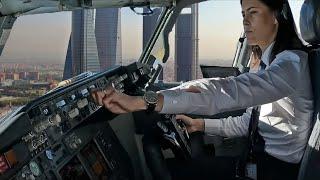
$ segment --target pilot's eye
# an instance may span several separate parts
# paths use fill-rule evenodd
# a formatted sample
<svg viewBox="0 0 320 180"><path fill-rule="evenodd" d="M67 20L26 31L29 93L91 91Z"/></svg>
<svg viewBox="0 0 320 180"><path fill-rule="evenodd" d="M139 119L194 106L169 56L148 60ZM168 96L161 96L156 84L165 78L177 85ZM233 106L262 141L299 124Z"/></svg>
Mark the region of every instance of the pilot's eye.
<svg viewBox="0 0 320 180"><path fill-rule="evenodd" d="M252 15L252 14L256 14L258 12L256 11L252 11L248 12Z"/></svg>

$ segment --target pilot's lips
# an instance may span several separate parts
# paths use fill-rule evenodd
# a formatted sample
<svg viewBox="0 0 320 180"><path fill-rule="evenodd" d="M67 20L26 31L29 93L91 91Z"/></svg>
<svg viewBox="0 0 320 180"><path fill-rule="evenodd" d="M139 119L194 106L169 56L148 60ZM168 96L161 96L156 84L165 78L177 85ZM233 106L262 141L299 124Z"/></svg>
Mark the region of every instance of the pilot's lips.
<svg viewBox="0 0 320 180"><path fill-rule="evenodd" d="M252 36L253 31L245 31L246 36Z"/></svg>

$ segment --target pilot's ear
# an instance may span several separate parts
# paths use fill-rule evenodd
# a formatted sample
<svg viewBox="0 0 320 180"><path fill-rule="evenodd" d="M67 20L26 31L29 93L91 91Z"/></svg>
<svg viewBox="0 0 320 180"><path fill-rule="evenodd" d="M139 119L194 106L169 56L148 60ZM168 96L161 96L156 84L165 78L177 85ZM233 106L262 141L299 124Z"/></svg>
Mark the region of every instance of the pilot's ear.
<svg viewBox="0 0 320 180"><path fill-rule="evenodd" d="M276 18L274 18L274 23L275 25L278 24L278 19Z"/></svg>
<svg viewBox="0 0 320 180"><path fill-rule="evenodd" d="M278 20L279 14L276 12L274 12L273 15L274 20L274 24L278 24L279 23Z"/></svg>

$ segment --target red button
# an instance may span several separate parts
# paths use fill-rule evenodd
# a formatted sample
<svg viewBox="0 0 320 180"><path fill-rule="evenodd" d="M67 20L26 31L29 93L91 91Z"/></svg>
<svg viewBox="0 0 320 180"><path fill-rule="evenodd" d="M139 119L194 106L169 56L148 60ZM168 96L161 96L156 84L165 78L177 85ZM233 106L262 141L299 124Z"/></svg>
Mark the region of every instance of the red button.
<svg viewBox="0 0 320 180"><path fill-rule="evenodd" d="M0 155L0 173L2 174L8 170L9 168L9 167L4 156L2 155Z"/></svg>

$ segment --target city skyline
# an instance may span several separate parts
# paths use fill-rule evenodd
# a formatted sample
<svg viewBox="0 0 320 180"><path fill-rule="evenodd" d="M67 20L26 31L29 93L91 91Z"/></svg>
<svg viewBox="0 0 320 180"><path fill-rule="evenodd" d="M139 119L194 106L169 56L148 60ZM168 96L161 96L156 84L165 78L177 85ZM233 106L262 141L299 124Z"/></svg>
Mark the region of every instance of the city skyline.
<svg viewBox="0 0 320 180"><path fill-rule="evenodd" d="M63 13L45 14L19 17L14 26L5 48L3 55L0 59L0 62L20 61L24 62L33 61L37 61L43 63L57 63L64 64L71 30L71 12L61 12ZM239 4L232 1L213 1L209 2L204 2L199 5L199 61L220 59L223 60L233 58L237 40L240 35L242 30L241 9ZM122 41L123 59L137 59L142 51L142 16L135 15L132 11L127 8L121 10ZM290 3L296 19L302 3L301 1L290 1ZM225 15L223 19L216 16L220 14ZM226 7L228 7L228 15L224 12ZM170 37L174 36L174 29ZM175 45L171 44L171 48Z"/></svg>

